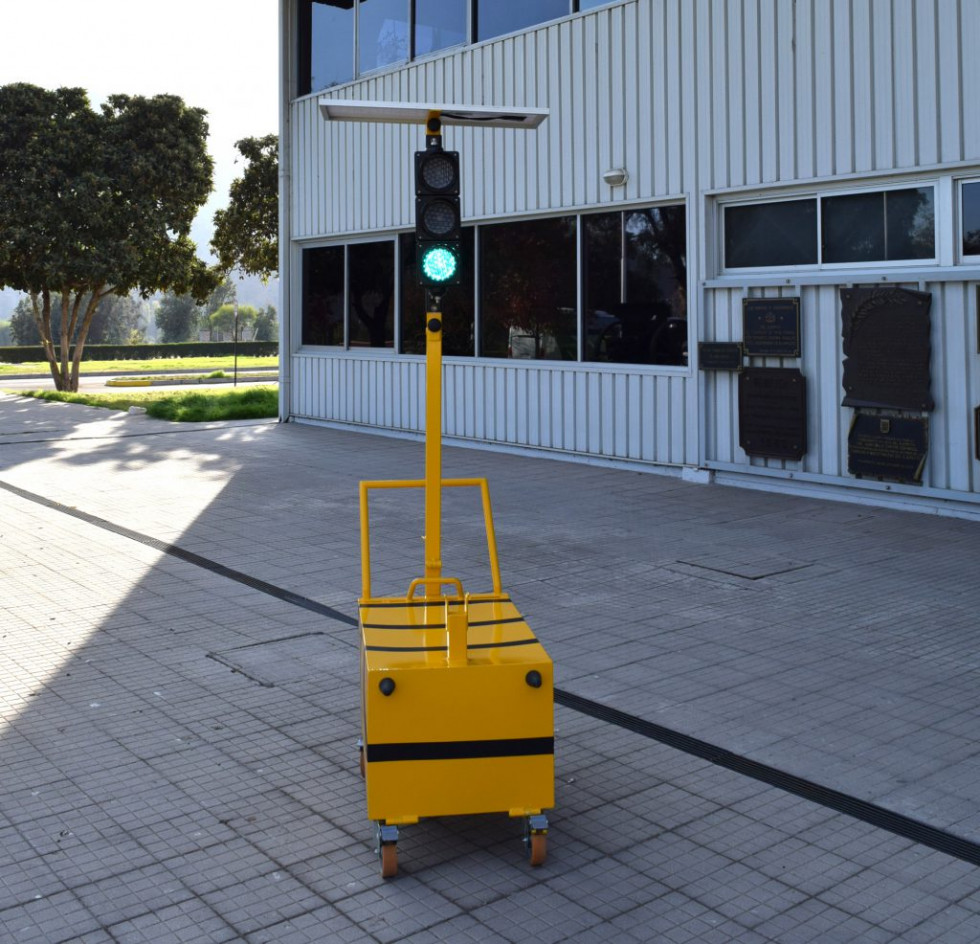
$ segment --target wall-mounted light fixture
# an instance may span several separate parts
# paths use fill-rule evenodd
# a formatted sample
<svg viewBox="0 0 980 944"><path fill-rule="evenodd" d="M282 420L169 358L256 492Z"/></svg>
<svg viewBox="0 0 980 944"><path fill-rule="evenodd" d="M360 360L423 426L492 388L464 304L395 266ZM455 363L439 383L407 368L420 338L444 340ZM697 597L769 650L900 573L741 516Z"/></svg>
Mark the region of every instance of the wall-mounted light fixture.
<svg viewBox="0 0 980 944"><path fill-rule="evenodd" d="M624 168L613 168L604 172L602 175L603 180L609 185L613 187L617 187L624 186L627 182L629 178L628 171Z"/></svg>

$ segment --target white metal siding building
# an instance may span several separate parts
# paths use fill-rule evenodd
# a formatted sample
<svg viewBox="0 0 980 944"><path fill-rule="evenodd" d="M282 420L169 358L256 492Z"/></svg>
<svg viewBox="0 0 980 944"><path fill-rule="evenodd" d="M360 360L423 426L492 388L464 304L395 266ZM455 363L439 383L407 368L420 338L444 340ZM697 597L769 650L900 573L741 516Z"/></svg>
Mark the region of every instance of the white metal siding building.
<svg viewBox="0 0 980 944"><path fill-rule="evenodd" d="M446 127L446 147L460 151L463 219L484 248L495 224L562 218L581 268L592 213L622 211L630 239L630 211L682 207L686 237L686 283L680 316L687 321L687 363L637 362L589 354L588 281L579 272L567 308L575 325L562 357L560 338L527 359L513 355L514 341L492 353L485 323L491 303L478 288L474 304L476 349L445 359L444 426L446 438L675 472L755 486L980 516L978 297L980 247L973 225L980 210L980 4L974 0L617 0L503 35L417 55L409 43L403 60L321 88L310 80L310 20L327 0L281 0L282 123L281 134L282 415L284 419L419 434L424 418L424 357L410 351L400 309L409 270L397 257L388 341L357 341L354 322L341 323L352 305L354 249L390 241L393 253L402 252L399 235L414 232L413 152L424 147L421 127L324 121L317 104L321 97L549 108L550 116L537 132ZM874 420L911 418L928 440L918 478L849 472L849 432L856 409L845 404L841 290L854 286L904 287L931 296L929 379L934 408L920 411L869 410ZM701 368L698 343L743 342L743 299L799 298L799 357L744 355L745 368L794 368L805 378L805 446L799 459L745 452L740 434L739 372ZM333 334L309 329L311 250L334 248L349 276L336 291L338 318ZM860 244L850 233L868 221L867 207L882 207L883 249ZM777 216L814 231L782 246L767 223ZM602 173L618 167L629 172L624 187L605 184ZM489 264L481 247L473 256L478 287ZM468 40L478 39L471 6L465 4ZM762 234L760 248L739 256L750 234Z"/></svg>

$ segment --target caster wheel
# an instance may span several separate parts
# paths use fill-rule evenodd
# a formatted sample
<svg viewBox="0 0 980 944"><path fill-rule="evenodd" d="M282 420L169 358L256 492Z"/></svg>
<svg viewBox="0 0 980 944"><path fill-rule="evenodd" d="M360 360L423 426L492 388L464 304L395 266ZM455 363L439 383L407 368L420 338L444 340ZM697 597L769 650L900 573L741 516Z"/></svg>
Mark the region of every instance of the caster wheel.
<svg viewBox="0 0 980 944"><path fill-rule="evenodd" d="M392 843L386 843L381 846L379 852L381 875L384 878L394 877L397 873L398 869L396 844Z"/></svg>
<svg viewBox="0 0 980 944"><path fill-rule="evenodd" d="M535 833L528 836L528 856L529 862L532 867L537 867L543 864L547 856L547 836L542 833Z"/></svg>

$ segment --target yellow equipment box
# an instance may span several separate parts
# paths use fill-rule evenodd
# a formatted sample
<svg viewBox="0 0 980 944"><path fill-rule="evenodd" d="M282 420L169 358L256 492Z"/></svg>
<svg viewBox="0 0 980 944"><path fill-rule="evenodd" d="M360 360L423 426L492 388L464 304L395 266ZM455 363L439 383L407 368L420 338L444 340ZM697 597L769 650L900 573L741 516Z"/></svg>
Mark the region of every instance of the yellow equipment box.
<svg viewBox="0 0 980 944"><path fill-rule="evenodd" d="M526 851L532 865L542 864L546 854L547 821L542 811L554 805L553 669L551 659L507 594L501 591L486 481L480 480L442 480L442 487L475 486L482 490L493 592L465 595L458 579L440 577L413 581L405 597L371 598L367 498L371 488L424 487L425 482L363 482L361 491L364 594L360 601L362 709L362 772L366 781L368 817L378 822L378 852L384 877L397 872L397 827L415 823L422 817L501 812L524 819Z"/></svg>

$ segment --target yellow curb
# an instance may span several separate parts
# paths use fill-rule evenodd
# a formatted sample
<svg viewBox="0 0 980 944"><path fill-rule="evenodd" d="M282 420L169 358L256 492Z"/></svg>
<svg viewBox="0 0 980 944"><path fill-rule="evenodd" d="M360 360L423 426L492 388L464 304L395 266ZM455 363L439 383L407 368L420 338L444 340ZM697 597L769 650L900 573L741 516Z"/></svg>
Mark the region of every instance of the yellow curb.
<svg viewBox="0 0 980 944"><path fill-rule="evenodd" d="M151 386L151 381L147 380L124 380L113 379L105 381L105 386L124 387L146 387Z"/></svg>

